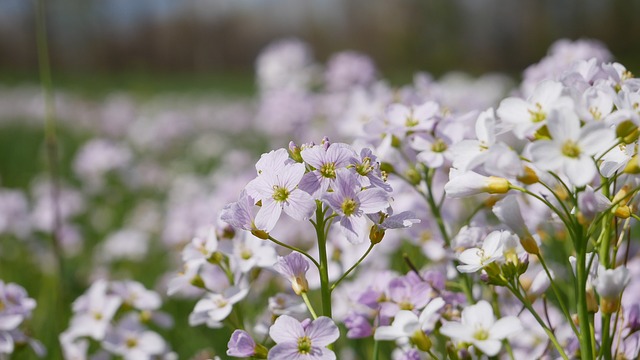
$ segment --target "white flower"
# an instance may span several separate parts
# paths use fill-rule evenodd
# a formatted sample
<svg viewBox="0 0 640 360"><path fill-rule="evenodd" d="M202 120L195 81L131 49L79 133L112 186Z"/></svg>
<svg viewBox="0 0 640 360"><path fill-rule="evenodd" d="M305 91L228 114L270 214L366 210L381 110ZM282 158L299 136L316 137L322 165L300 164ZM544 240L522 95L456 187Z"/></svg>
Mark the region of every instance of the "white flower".
<svg viewBox="0 0 640 360"><path fill-rule="evenodd" d="M566 109L551 112L549 116L548 128L553 140L541 140L534 142L531 146L531 152L534 163L542 169L554 171L562 170L574 186L584 186L591 182L597 173L597 168L592 156L596 155L610 147L615 139L615 135L611 129L606 128L600 123L592 123L580 129L580 121L578 117L573 111Z"/></svg>
<svg viewBox="0 0 640 360"><path fill-rule="evenodd" d="M598 277L592 280L593 285L600 296L600 297L611 300L619 298L619 297L623 290L628 284L631 278L628 270L625 266L621 266L614 269L606 269L601 266L598 272Z"/></svg>
<svg viewBox="0 0 640 360"><path fill-rule="evenodd" d="M500 193L505 193L509 191L510 184L508 180L503 178L492 176L487 177L474 172L473 171L463 172L451 169L450 174L450 179L444 187L447 197L456 198L474 195L487 192L491 194Z"/></svg>
<svg viewBox="0 0 640 360"><path fill-rule="evenodd" d="M457 266L457 268L460 272L467 273L475 272L498 260L503 258L503 244L502 237L507 237L511 235L510 233L503 231L494 231L485 238L482 248L471 248L464 251L460 254L458 258L462 264Z"/></svg>
<svg viewBox="0 0 640 360"><path fill-rule="evenodd" d="M501 348L501 341L510 335L517 334L522 328L520 321L517 317L511 316L504 317L496 321L494 316L492 307L487 301L481 300L477 304L466 307L462 312L461 318L461 322L444 322L439 333L462 342L469 343L490 357L497 355Z"/></svg>

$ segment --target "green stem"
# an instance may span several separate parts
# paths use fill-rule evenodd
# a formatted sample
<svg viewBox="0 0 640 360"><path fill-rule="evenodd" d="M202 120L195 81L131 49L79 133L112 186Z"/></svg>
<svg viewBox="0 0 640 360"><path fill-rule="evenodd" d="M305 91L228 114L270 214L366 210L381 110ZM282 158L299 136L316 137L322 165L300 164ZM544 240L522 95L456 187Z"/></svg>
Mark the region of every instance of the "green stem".
<svg viewBox="0 0 640 360"><path fill-rule="evenodd" d="M332 316L331 291L328 274L328 259L326 246L325 225L324 212L322 207L322 203L318 201L317 204L315 225L319 251L319 272L321 284L321 294L323 315L331 318Z"/></svg>
<svg viewBox="0 0 640 360"><path fill-rule="evenodd" d="M354 269L360 265L363 260L367 257L373 248L375 244L373 243L372 242L366 252L362 255L356 263L352 266L331 286L330 290L333 291L341 281L343 281Z"/></svg>
<svg viewBox="0 0 640 360"><path fill-rule="evenodd" d="M612 344L612 338L610 332L611 318L611 314L602 314L602 329L601 331L602 339L600 351L605 360L611 360L612 358L611 348Z"/></svg>
<svg viewBox="0 0 640 360"><path fill-rule="evenodd" d="M563 359L569 360L563 348L558 341L554 334L535 310L527 299L523 297L519 290L511 285L507 285L507 287L520 301L523 305L532 315L543 329L558 352Z"/></svg>
<svg viewBox="0 0 640 360"><path fill-rule="evenodd" d="M379 358L379 341L374 341L373 354L372 359L374 360L378 360Z"/></svg>
<svg viewBox="0 0 640 360"><path fill-rule="evenodd" d="M440 231L442 237L447 247L450 247L450 238L447 231L443 220L441 214L440 209L436 203L433 194L432 185L432 181L434 173L433 169L428 169L426 177L426 184L428 195L427 193L426 199Z"/></svg>
<svg viewBox="0 0 640 360"><path fill-rule="evenodd" d="M302 292L301 297L302 295L303 300L307 307L313 318L313 319L317 319L318 316L317 315L310 301L306 292Z"/></svg>
<svg viewBox="0 0 640 360"><path fill-rule="evenodd" d="M577 296L577 305L580 333L579 339L580 341L580 345L581 357L585 359L592 359L593 357L590 332L589 327L590 322L587 304L586 286L588 274L586 260L587 241L580 236L577 236L574 242L576 245L576 270L577 282L576 286ZM577 235L582 235L582 228L577 229Z"/></svg>
<svg viewBox="0 0 640 360"><path fill-rule="evenodd" d="M577 328L572 320L571 316L565 303L564 302L560 292L544 259L541 253L537 255L539 260L550 281L551 287L557 300L560 307L566 319L570 325L575 335L579 337L579 333Z"/></svg>
<svg viewBox="0 0 640 360"><path fill-rule="evenodd" d="M275 243L276 244L301 254L308 258L317 268L320 268L320 264L310 255L304 251L296 247L281 242L269 235L269 240Z"/></svg>

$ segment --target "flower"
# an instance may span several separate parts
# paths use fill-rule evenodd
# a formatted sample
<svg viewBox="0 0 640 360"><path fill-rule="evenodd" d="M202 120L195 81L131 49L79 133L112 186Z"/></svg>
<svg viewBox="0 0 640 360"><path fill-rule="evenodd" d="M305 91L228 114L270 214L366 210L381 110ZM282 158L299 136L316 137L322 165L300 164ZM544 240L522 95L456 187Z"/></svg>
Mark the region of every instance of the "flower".
<svg viewBox="0 0 640 360"><path fill-rule="evenodd" d="M445 185L444 189L446 193L447 197L456 198L464 197L482 193L499 194L506 193L509 191L510 185L509 181L504 178L493 176L484 176L472 171L462 172L455 169L450 169L450 179Z"/></svg>
<svg viewBox="0 0 640 360"><path fill-rule="evenodd" d="M273 167L266 167L262 169L259 175L246 186L247 193L255 199L261 200L262 205L256 216L255 221L256 224L264 224L265 229L259 229L269 232L275 225L283 211L296 220L305 220L309 218L315 209L315 203L311 196L306 192L297 187L305 173L305 168L304 164L298 163L275 163ZM282 149L286 154L286 150Z"/></svg>
<svg viewBox="0 0 640 360"><path fill-rule="evenodd" d="M339 330L331 318L322 316L311 322L305 321L301 323L297 320L287 315L281 315L270 328L269 334L276 344L269 352L268 357L269 360L287 360L291 359L320 360L336 360L335 353L327 348L326 346L336 341L340 336Z"/></svg>
<svg viewBox="0 0 640 360"><path fill-rule="evenodd" d="M103 343L104 348L114 354L122 356L126 360L149 359L154 358L154 355L160 355L166 351L167 346L163 338L153 331L146 330L137 320L137 318L133 313L120 321L117 326L108 332Z"/></svg>
<svg viewBox="0 0 640 360"><path fill-rule="evenodd" d="M308 291L309 287L306 277L306 273L309 268L309 262L299 253L293 252L284 257L279 257L278 262L274 265L274 269L289 280L295 293L298 295Z"/></svg>
<svg viewBox="0 0 640 360"><path fill-rule="evenodd" d="M425 336L425 332L433 330L440 317L438 311L445 306L445 301L439 297L430 301L421 313L419 317L412 311L404 310L398 311L391 326L382 326L378 327L374 335L375 340L398 340L399 342L406 343L406 340L410 340L420 349L426 352L430 347L430 340Z"/></svg>
<svg viewBox="0 0 640 360"><path fill-rule="evenodd" d="M606 269L601 266L595 279L593 279L592 283L601 298L601 310L605 313L615 313L618 309L620 296L625 287L629 284L631 277L628 269L624 266L620 266L614 269Z"/></svg>
<svg viewBox="0 0 640 360"><path fill-rule="evenodd" d="M350 146L340 143L330 143L326 140L322 145L318 145L308 148L303 149L301 152L302 159L308 164L312 166L315 170L309 172L304 175L300 183L300 188L314 197L318 197L325 193L329 187L333 184L336 178L336 174L338 170L346 167L351 164L352 158L356 156L355 152Z"/></svg>
<svg viewBox="0 0 640 360"><path fill-rule="evenodd" d="M348 171L339 171L337 175L336 184L334 191L325 195L324 199L328 204L336 213L339 219L338 226L350 242L355 244L360 243L364 239L362 231L367 220L363 215L375 213L385 210L389 205L387 192L378 188L373 188L361 190L354 175Z"/></svg>
<svg viewBox="0 0 640 360"><path fill-rule="evenodd" d="M218 328L223 326L221 322L230 314L233 309L233 305L245 298L248 293L248 289L241 289L237 287L230 287L221 294L210 293L206 296L197 302L192 313L189 315L189 322L191 326L195 326L205 323L212 328Z"/></svg>
<svg viewBox="0 0 640 360"><path fill-rule="evenodd" d="M503 231L494 231L485 238L482 248L471 248L464 251L457 258L464 264L456 266L460 272L467 273L475 272L498 260L503 258L503 249L502 238L511 235L507 232Z"/></svg>
<svg viewBox="0 0 640 360"><path fill-rule="evenodd" d="M440 333L448 337L467 343L471 344L479 350L489 356L493 356L497 355L501 348L501 341L511 335L516 334L523 328L518 317L510 316L504 317L496 321L491 305L486 300L481 300L477 304L468 306L462 311L461 322L455 322L443 321L443 325L440 329Z"/></svg>
<svg viewBox="0 0 640 360"><path fill-rule="evenodd" d="M597 168L592 156L596 155L610 147L614 140L615 134L611 129L605 128L602 123L592 123L580 128L580 119L571 109L562 109L550 112L547 126L552 137L552 140L540 140L533 143L530 148L533 161L540 169L553 171L560 170L566 175L573 185L580 187L589 184L597 173Z"/></svg>
<svg viewBox="0 0 640 360"><path fill-rule="evenodd" d="M260 359L265 359L267 354L267 349L263 346L259 344L256 344L252 337L244 330L235 330L232 335L228 343L227 355L235 357L254 357Z"/></svg>

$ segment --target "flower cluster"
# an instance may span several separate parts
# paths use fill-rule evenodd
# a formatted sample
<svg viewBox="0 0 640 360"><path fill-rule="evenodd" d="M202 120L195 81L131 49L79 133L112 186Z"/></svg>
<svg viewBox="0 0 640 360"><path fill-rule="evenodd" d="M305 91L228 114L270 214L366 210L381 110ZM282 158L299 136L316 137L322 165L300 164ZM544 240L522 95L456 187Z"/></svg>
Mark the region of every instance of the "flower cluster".
<svg viewBox="0 0 640 360"><path fill-rule="evenodd" d="M120 356L125 359L153 359L160 358L169 360L177 358L163 338L157 333L149 329L148 325L152 324L162 328L167 328L173 326L173 321L170 316L159 311L161 304L161 299L158 294L147 289L139 283L131 281L115 282L108 282L100 279L90 287L85 294L74 301L73 306L73 315L69 328L60 334L60 340L65 358L76 359L84 359L88 357L90 351L95 351L93 344L98 344L98 350L90 356Z"/></svg>
<svg viewBox="0 0 640 360"><path fill-rule="evenodd" d="M35 299L29 298L25 289L18 285L13 283L5 283L0 280L0 359L10 355L23 346L29 345L38 356L42 357L46 354L46 350L40 342L32 338L22 329L26 321L31 318L32 312L36 306Z"/></svg>

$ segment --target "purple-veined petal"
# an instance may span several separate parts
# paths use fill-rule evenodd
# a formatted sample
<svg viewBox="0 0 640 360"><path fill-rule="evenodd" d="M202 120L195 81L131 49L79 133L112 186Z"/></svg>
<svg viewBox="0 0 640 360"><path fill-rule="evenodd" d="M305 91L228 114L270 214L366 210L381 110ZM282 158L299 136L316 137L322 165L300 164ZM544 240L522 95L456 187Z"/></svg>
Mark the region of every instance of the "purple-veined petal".
<svg viewBox="0 0 640 360"><path fill-rule="evenodd" d="M256 216L255 221L256 228L269 232L274 228L281 214L282 210L282 206L277 202L271 198L267 198L262 200L262 206L258 212Z"/></svg>
<svg viewBox="0 0 640 360"><path fill-rule="evenodd" d="M320 316L315 320L307 327L305 331L314 346L326 346L334 342L339 338L340 334L338 327L335 324L332 319L324 316Z"/></svg>
<svg viewBox="0 0 640 360"><path fill-rule="evenodd" d="M359 209L363 211L366 214L374 213L385 210L389 205L387 192L381 189L369 189L362 191L356 195L359 202Z"/></svg>
<svg viewBox="0 0 640 360"><path fill-rule="evenodd" d="M301 324L299 321L292 317L287 315L282 315L276 319L275 323L270 327L269 333L270 337L278 344L283 343L283 344L290 343L296 344L299 339L305 336L305 333Z"/></svg>
<svg viewBox="0 0 640 360"><path fill-rule="evenodd" d="M301 190L297 189L290 193L286 201L283 205L283 209L287 215L291 217L296 220L303 221L308 220L313 213L316 207L316 204L311 195Z"/></svg>

